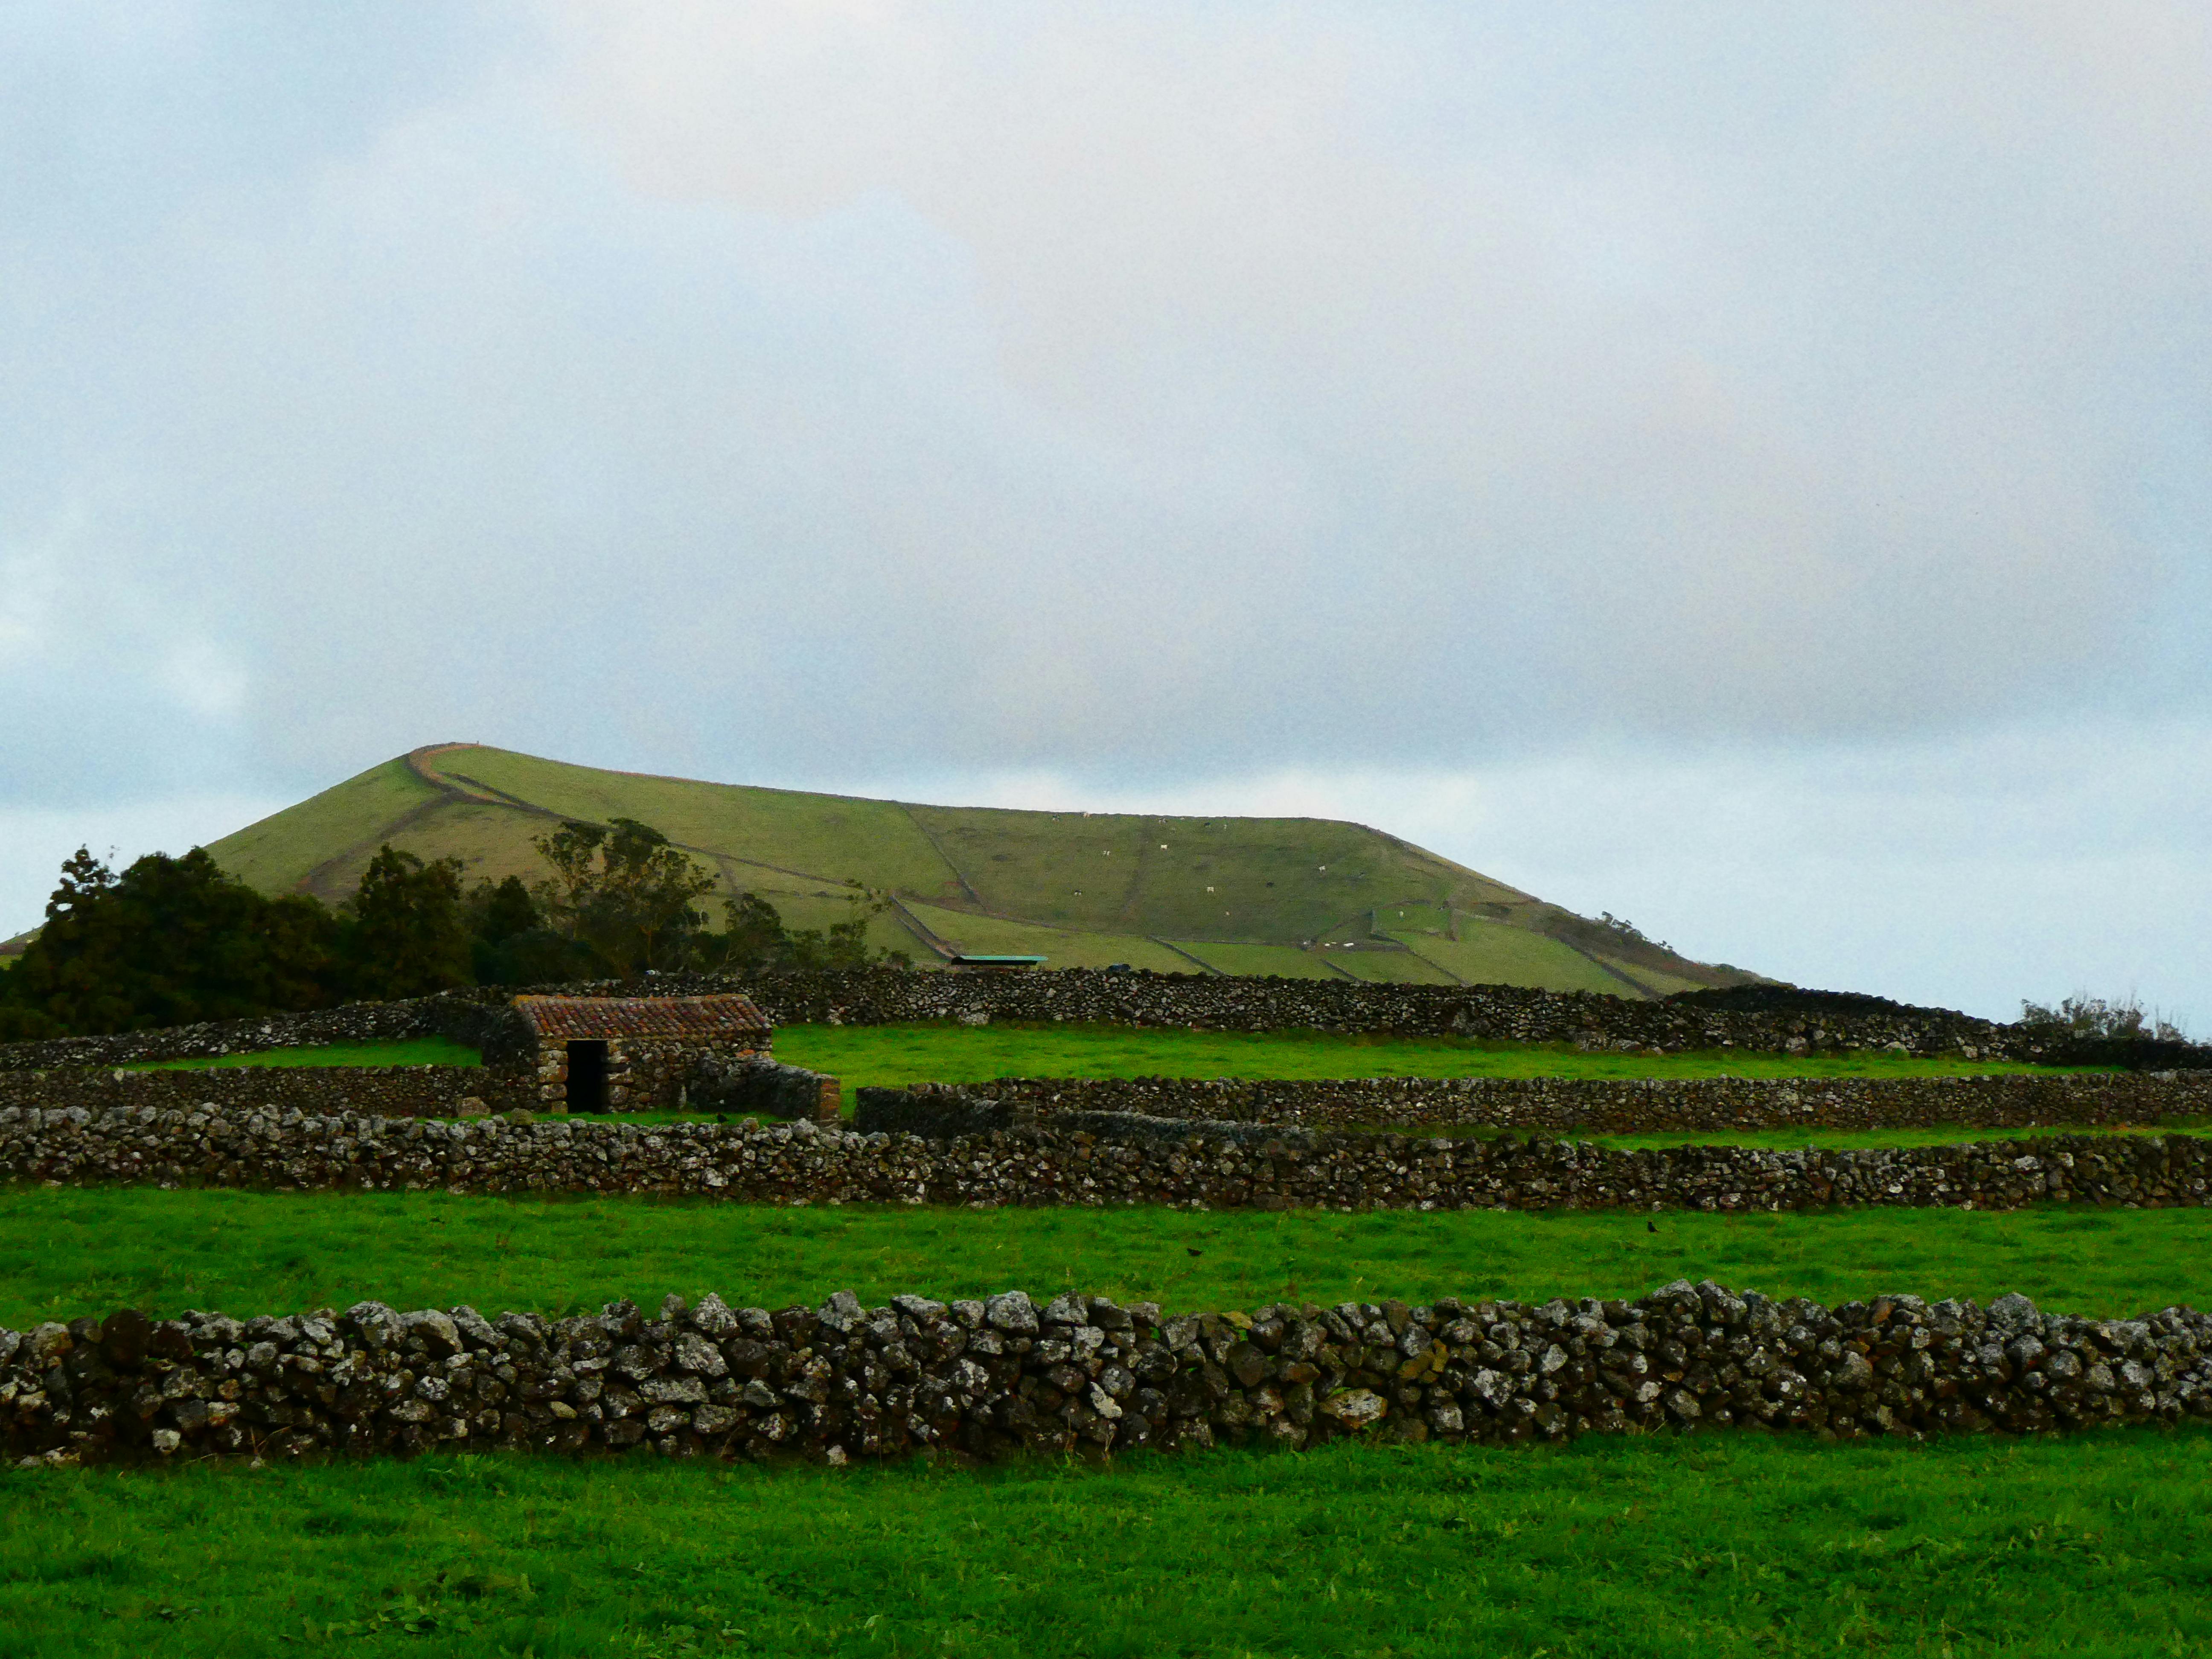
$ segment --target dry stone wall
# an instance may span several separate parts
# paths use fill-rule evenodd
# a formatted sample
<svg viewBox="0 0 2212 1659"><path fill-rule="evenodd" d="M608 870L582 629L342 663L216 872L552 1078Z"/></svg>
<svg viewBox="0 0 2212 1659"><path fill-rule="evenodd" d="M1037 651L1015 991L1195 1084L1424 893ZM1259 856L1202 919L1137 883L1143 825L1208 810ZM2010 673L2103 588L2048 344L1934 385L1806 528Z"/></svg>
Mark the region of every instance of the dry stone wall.
<svg viewBox="0 0 2212 1659"><path fill-rule="evenodd" d="M534 1076L495 1066L231 1066L187 1070L65 1070L51 1073L0 1073L0 1106L96 1113L138 1109L373 1115L387 1118L477 1116L515 1109L545 1110ZM776 1117L835 1117L842 1101L837 1079L757 1056L696 1056L690 1103L697 1111L750 1113Z"/></svg>
<svg viewBox="0 0 2212 1659"><path fill-rule="evenodd" d="M2212 1141L2187 1134L2080 1135L1901 1148L1786 1151L1710 1145L1625 1151L1538 1137L1414 1137L1072 1112L1043 1125L939 1139L796 1125L527 1119L527 1114L453 1121L145 1106L125 1109L0 1108L0 1178L60 1183L143 1182L303 1190L435 1188L455 1192L655 1194L769 1204L1164 1205L1198 1208L1689 1208L1740 1211L1859 1206L2012 1208L2052 1200L2162 1207L2212 1203Z"/></svg>
<svg viewBox="0 0 2212 1659"><path fill-rule="evenodd" d="M235 1456L400 1455L439 1447L848 1462L927 1455L983 1460L1014 1454L1196 1449L1238 1441L1299 1448L1356 1434L1398 1441L1562 1442L1583 1434L1758 1427L1841 1438L1994 1430L2036 1432L2212 1417L2212 1317L2180 1307L2119 1322L2045 1314L2016 1294L1979 1306L1899 1294L1835 1308L1678 1281L1637 1301L1312 1304L1173 1316L1097 1296L1006 1293L949 1302L904 1294L871 1310L848 1292L778 1311L669 1297L653 1318L626 1301L568 1319L509 1312L489 1320L469 1306L402 1312L378 1302L247 1321L204 1311L156 1323L133 1311L0 1333L0 1413L8 1457L26 1464Z"/></svg>
<svg viewBox="0 0 2212 1659"><path fill-rule="evenodd" d="M527 1079L490 1068L437 1066L319 1067L267 1066L233 1066L189 1070L0 1073L0 1108L109 1112L215 1110L228 1114L358 1112L388 1117L450 1117L534 1105Z"/></svg>
<svg viewBox="0 0 2212 1659"><path fill-rule="evenodd" d="M76 1036L0 1044L0 1072L121 1066L170 1060L214 1057L280 1048L410 1038L441 1034L445 998L432 997L389 1002L353 1004L333 1009L89 1036Z"/></svg>
<svg viewBox="0 0 2212 1659"><path fill-rule="evenodd" d="M1011 1126L1069 1110L1138 1113L1147 1116L1307 1127L1488 1127L1575 1133L1703 1132L1780 1128L1862 1129L1962 1126L1994 1128L2151 1123L2212 1116L2212 1073L2084 1074L2025 1073L1937 1078L1615 1079L1005 1079L983 1083L859 1091L856 1127L955 1133Z"/></svg>
<svg viewBox="0 0 2212 1659"><path fill-rule="evenodd" d="M1070 970L1034 973L943 973L881 969L752 976L666 975L628 983L532 988L541 991L637 995L744 993L774 1024L884 1024L948 1020L1063 1022L1240 1031L1298 1029L1577 1044L1588 1048L1673 1052L1725 1048L1796 1053L1879 1050L2055 1061L2074 1059L2037 1033L1951 1012L1844 999L1819 1009L1721 1006L1689 1000L1648 1001L1498 986L1458 988ZM528 1047L507 1001L524 988L478 987L428 998L162 1030L0 1045L0 1071L128 1064L278 1048L441 1034L480 1048L489 1063L515 1061ZM2212 1048L2154 1045L2160 1069L2212 1069ZM2133 1050L2105 1048L2089 1058L2099 1065L2129 1065Z"/></svg>
<svg viewBox="0 0 2212 1659"><path fill-rule="evenodd" d="M1788 1052L1899 1048L1911 1053L2010 1055L2023 1042L2016 1029L1942 1010L1894 1008L1825 1011L1818 1015L1763 1010L1746 1011L1499 986L1459 988L1083 970L1021 973L920 973L877 969L849 973L775 975L738 985L774 1023L902 1024L931 1020L1070 1022L1241 1031L1306 1030L1581 1044L1594 1048L1682 1050L1732 1046Z"/></svg>

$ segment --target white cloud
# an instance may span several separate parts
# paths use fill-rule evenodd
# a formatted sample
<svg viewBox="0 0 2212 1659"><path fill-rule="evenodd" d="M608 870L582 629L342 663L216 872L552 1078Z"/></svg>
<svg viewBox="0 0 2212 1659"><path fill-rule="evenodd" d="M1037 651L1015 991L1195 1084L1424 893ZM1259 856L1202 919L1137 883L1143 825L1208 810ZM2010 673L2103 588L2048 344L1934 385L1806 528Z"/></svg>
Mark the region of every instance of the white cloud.
<svg viewBox="0 0 2212 1659"><path fill-rule="evenodd" d="M2015 729L2201 731L2212 702L2212 499L2203 434L2212 428L2212 22L2184 3L1828 7L828 3L574 5L448 7L402 31L371 9L17 7L0 32L0 803L114 800L223 790L300 793L423 740L465 736L608 765L827 785L928 771L955 797L1015 775L1225 804L1240 779L1311 776L1377 821L1583 908L1626 911L1691 947L1799 976L1907 985L1878 939L1799 962L1787 939L1845 939L1800 893L1928 882L1920 913L2074 870L2097 906L2029 905L2009 944L2030 992L2075 960L2096 980L2171 957L2168 923L2124 896L2129 860L2181 882L2155 844L2067 815L2079 844L2031 854L2001 811L1976 817L1929 753L1988 753ZM1736 821L1790 877L1737 905L1727 850L1665 837L1648 864L1562 828L1647 810L1623 777L1684 822ZM2155 776L2071 756L2123 813ZM1480 843L1421 831L1462 810L1492 828ZM1899 826L1939 819L1948 853L1912 851ZM2014 989L1953 954L1944 983ZM1849 799L1820 774L1854 755Z"/></svg>
<svg viewBox="0 0 2212 1659"><path fill-rule="evenodd" d="M232 717L242 711L250 682L243 668L210 641L190 639L173 645L164 655L157 678L184 708L200 718L211 720Z"/></svg>

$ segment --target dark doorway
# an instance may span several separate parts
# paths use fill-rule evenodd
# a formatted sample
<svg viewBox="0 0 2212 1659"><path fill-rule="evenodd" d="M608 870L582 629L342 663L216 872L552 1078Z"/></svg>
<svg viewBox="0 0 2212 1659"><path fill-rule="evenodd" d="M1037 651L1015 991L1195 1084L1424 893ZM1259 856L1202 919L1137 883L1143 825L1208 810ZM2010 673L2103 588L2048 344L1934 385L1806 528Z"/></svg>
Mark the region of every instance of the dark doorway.
<svg viewBox="0 0 2212 1659"><path fill-rule="evenodd" d="M566 1098L571 1111L605 1112L608 1103L608 1043L601 1040L576 1040L567 1042L568 1081Z"/></svg>

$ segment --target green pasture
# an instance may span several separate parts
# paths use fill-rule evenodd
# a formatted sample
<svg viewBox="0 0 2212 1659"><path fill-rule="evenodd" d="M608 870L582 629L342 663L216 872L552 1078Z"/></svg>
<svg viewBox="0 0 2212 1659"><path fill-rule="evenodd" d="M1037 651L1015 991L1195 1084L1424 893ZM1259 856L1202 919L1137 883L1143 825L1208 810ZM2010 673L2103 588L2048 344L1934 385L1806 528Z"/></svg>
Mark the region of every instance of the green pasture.
<svg viewBox="0 0 2212 1659"><path fill-rule="evenodd" d="M1073 1024L966 1025L951 1022L880 1026L793 1024L778 1028L774 1037L777 1059L839 1077L848 1088L932 1081L977 1082L1005 1077L1336 1079L1380 1077L1763 1078L1925 1077L2051 1073L2051 1067L1869 1052L1803 1055L1725 1050L1663 1054L1581 1052L1567 1046L1484 1042L1470 1039L1294 1031L1253 1034ZM154 1063L160 1066L477 1064L477 1051L439 1037L280 1049Z"/></svg>
<svg viewBox="0 0 2212 1659"><path fill-rule="evenodd" d="M1316 980L1338 980L1345 977L1328 964L1331 953L1304 950L1295 945L1230 943L1210 940L1177 940L1176 948L1222 975L1232 976L1263 976ZM1194 970L1194 964L1186 961L1182 964L1184 970Z"/></svg>
<svg viewBox="0 0 2212 1659"><path fill-rule="evenodd" d="M960 1469L914 1463L838 1471L480 1455L305 1467L0 1472L0 1655L272 1655L331 1649L366 1655L1759 1655L1834 1650L1929 1656L2194 1653L2212 1640L2212 1435L2128 1431L2044 1443L1980 1440L1844 1447L1746 1433L1514 1449L1335 1445L1308 1455L1249 1451ZM468 1198L441 1194L315 1194L40 1186L0 1189L0 1324L138 1308L277 1311L357 1300L556 1312L674 1291L778 1305L849 1286L872 1304L907 1289L947 1296L1080 1288L1189 1310L1273 1301L1636 1294L1679 1276L1838 1302L1896 1290L1988 1299L2019 1289L2048 1308L2115 1316L2212 1296L2212 1211L1842 1211L1776 1217L1568 1212L1332 1214L1061 1209L771 1208L689 1201Z"/></svg>
<svg viewBox="0 0 2212 1659"><path fill-rule="evenodd" d="M1563 1449L1334 1445L1310 1455L1231 1451L1092 1466L1036 1462L970 1473L921 1466L771 1472L632 1457L616 1464L449 1455L373 1465L0 1474L0 1656L274 1655L690 1656L1753 1656L1845 1652L1924 1656L2200 1654L2212 1643L2212 1435L2116 1430L2068 1441L1832 1446L1781 1437L1589 1440Z"/></svg>
<svg viewBox="0 0 2212 1659"><path fill-rule="evenodd" d="M1450 985L1460 981L1436 963L1410 951L1337 949L1328 952L1328 961L1352 977L1369 982L1409 985ZM1615 981L1610 989L1626 994L1628 988Z"/></svg>
<svg viewBox="0 0 2212 1659"><path fill-rule="evenodd" d="M1931 1077L2048 1071L2024 1065L1868 1052L1802 1055L1730 1050L1662 1054L1581 1052L1567 1046L1496 1043L1462 1038L1290 1031L1255 1034L1073 1024L965 1025L944 1022L902 1025L791 1025L777 1028L774 1044L778 1059L839 1077L849 1086L896 1086L920 1081L975 1082L1005 1077L1133 1078L1147 1076L1275 1079L1491 1076L1510 1078Z"/></svg>
<svg viewBox="0 0 2212 1659"><path fill-rule="evenodd" d="M904 908L937 939L966 955L1042 955L1050 969L1103 968L1118 963L1167 974L1202 973L1201 966L1154 939L1138 934L1057 927L910 901ZM909 940L909 954L920 947Z"/></svg>
<svg viewBox="0 0 2212 1659"><path fill-rule="evenodd" d="M819 1300L845 1287L874 1305L901 1291L975 1297L1016 1286L1045 1295L1072 1288L1184 1310L1254 1306L1275 1300L1430 1300L1441 1296L1633 1297L1679 1277L1838 1303L1892 1291L1987 1300L2012 1289L2058 1310L2112 1316L2212 1299L2212 1211L2044 1208L2008 1212L1882 1210L1729 1216L1692 1212L1182 1212L1154 1207L963 1210L918 1206L775 1207L628 1198L513 1199L414 1194L276 1194L231 1190L18 1187L0 1191L0 1323L14 1327L135 1306L161 1316L193 1306L251 1315L377 1298L398 1305L578 1311L625 1296L651 1306L670 1291L770 1306Z"/></svg>
<svg viewBox="0 0 2212 1659"><path fill-rule="evenodd" d="M1534 986L1558 991L1586 991L1620 996L1628 992L1623 982L1594 960L1566 945L1523 927L1463 916L1456 917L1456 938L1449 937L1439 917L1427 917L1417 909L1407 919L1422 923L1417 930L1401 927L1393 910L1378 911L1377 921L1387 933L1442 970L1445 976L1467 983L1504 983Z"/></svg>

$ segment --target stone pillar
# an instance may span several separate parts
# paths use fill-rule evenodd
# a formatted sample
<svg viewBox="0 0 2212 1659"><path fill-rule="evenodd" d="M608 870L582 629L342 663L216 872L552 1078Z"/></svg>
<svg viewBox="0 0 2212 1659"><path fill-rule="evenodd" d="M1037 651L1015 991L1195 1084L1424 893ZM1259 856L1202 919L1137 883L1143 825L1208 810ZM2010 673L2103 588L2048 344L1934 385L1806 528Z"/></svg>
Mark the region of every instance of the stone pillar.
<svg viewBox="0 0 2212 1659"><path fill-rule="evenodd" d="M565 1109L568 1071L565 1044L548 1043L539 1047L536 1066L536 1094L540 1101L547 1103L562 1103Z"/></svg>
<svg viewBox="0 0 2212 1659"><path fill-rule="evenodd" d="M842 1115L842 1085L840 1080L833 1077L823 1076L818 1079L817 1099L814 1115L817 1121L829 1123L837 1122Z"/></svg>

